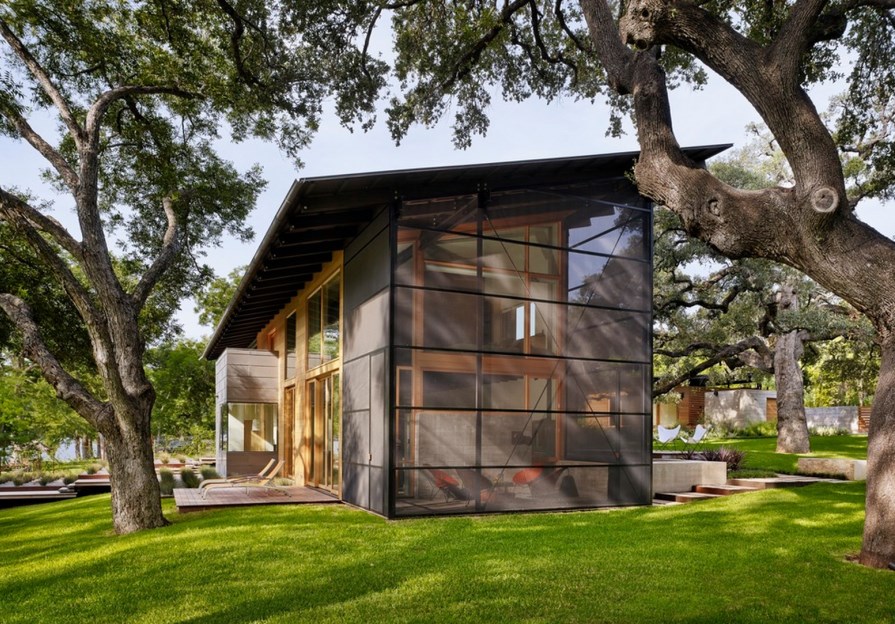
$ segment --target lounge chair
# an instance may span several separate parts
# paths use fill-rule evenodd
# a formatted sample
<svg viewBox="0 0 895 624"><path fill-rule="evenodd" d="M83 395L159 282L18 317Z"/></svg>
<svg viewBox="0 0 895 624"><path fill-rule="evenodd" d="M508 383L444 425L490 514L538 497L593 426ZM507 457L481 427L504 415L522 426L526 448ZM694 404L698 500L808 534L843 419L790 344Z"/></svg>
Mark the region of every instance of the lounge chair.
<svg viewBox="0 0 895 624"><path fill-rule="evenodd" d="M465 488L470 494L469 501L475 498L474 493L479 491L479 497L481 501L486 502L491 501L495 496L495 484L485 476L478 470L470 468L457 468L456 472L461 479Z"/></svg>
<svg viewBox="0 0 895 624"><path fill-rule="evenodd" d="M249 488L263 488L269 490L279 491L289 496L288 491L272 483L284 466L286 461L280 460L273 469L264 476L247 478L236 482L217 483L209 484L202 492L202 498L206 498L211 491L222 489L236 488L241 487L248 493Z"/></svg>
<svg viewBox="0 0 895 624"><path fill-rule="evenodd" d="M203 480L199 486L200 491L214 484L231 483L238 483L246 480L263 478L272 469L276 462L276 458L272 458L257 474L247 475L236 475L224 478L216 478Z"/></svg>
<svg viewBox="0 0 895 624"><path fill-rule="evenodd" d="M671 444L677 439L682 427L680 424L675 427L669 428L659 425L657 428L657 436L656 441L658 445L667 446Z"/></svg>
<svg viewBox="0 0 895 624"><path fill-rule="evenodd" d="M546 498L553 497L559 494L574 497L578 496L577 488L573 478L569 475L563 475L569 466L545 465L522 469L513 476L512 480L515 485L527 485L532 496L536 498Z"/></svg>
<svg viewBox="0 0 895 624"><path fill-rule="evenodd" d="M445 496L445 502L449 501L451 497L460 500L468 501L470 497L469 493L466 489L461 487L459 481L443 470L429 468L427 471L434 484Z"/></svg>

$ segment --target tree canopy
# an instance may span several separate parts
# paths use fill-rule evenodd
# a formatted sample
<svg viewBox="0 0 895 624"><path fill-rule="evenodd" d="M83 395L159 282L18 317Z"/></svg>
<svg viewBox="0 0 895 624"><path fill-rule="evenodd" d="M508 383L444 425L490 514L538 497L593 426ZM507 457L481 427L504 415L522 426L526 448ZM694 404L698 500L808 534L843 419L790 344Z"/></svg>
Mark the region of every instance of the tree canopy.
<svg viewBox="0 0 895 624"><path fill-rule="evenodd" d="M104 436L112 475L112 505L116 531L125 532L164 525L149 443L149 420L156 394L142 364L150 328L165 328L178 302L212 275L202 263L203 249L218 244L225 233L241 238L253 235L244 221L264 184L258 167L241 172L215 152L221 131L229 130L234 141L250 136L274 139L294 157L315 132L325 101L332 101L343 124L361 123L368 118L385 67L378 61L363 62L362 50L346 43L361 27L362 5L297 3L286 13L261 0L151 0L129 4L105 0L65 3L42 0L11 0L0 7L0 134L37 152L46 163L43 178L73 201L71 219L60 219L9 179L0 179L0 220L19 245L27 245L38 260L39 283L52 279L67 297L89 342L89 352L102 386L94 390L65 362L39 314L44 304L24 280L10 280L0 295L0 306L16 329L23 354L40 369L57 394ZM54 129L44 131L46 117L56 120Z"/></svg>
<svg viewBox="0 0 895 624"><path fill-rule="evenodd" d="M891 0L788 0L781 2L656 0L553 2L530 0L466 3L413 0L391 4L399 94L392 97L388 123L398 140L412 123L432 124L451 110L455 111L455 142L461 146L487 127L487 109L493 88L510 100L560 97L605 98L615 107L608 129L618 133L620 115L631 113L642 152L633 170L639 191L678 216L683 230L728 258L767 258L801 271L863 313L874 326L882 354L880 378L870 423L867 511L861 562L884 567L895 559L895 418L895 308L892 304L895 279L895 244L855 217L855 204L865 197L891 198L895 177L895 136L892 124L895 78L895 3ZM755 109L779 145L792 173L792 183L756 190L730 185L687 158L675 137L668 91L682 84L703 82L706 66L737 89ZM830 131L805 89L836 77L844 81L845 91L833 111Z"/></svg>

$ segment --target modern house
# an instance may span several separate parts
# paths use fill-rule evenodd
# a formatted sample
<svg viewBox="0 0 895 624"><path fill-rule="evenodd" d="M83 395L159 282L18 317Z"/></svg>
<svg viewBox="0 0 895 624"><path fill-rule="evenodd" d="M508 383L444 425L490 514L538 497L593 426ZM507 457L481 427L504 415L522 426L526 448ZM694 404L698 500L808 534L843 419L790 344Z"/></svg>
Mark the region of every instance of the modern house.
<svg viewBox="0 0 895 624"><path fill-rule="evenodd" d="M286 473L304 485L326 489L347 502L388 517L649 504L651 497L651 208L626 176L638 154L620 154L311 178L294 182L207 348L206 357L217 360L218 462L229 473L255 471L274 456L284 460ZM698 162L723 150L723 145L686 150Z"/></svg>

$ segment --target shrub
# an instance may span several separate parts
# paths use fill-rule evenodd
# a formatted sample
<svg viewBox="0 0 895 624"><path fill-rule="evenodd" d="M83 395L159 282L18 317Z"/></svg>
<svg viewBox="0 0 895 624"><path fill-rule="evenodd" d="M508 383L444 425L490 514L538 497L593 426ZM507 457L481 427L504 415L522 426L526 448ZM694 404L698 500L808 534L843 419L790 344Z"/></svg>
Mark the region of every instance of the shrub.
<svg viewBox="0 0 895 624"><path fill-rule="evenodd" d="M13 474L12 482L13 480L14 485L19 486L32 481L35 479L35 475L32 472L18 471Z"/></svg>
<svg viewBox="0 0 895 624"><path fill-rule="evenodd" d="M776 422L770 421L762 421L748 424L746 427L735 430L732 437L748 438L771 437L776 437L777 433Z"/></svg>
<svg viewBox="0 0 895 624"><path fill-rule="evenodd" d="M103 465L98 463L94 463L86 468L86 474L92 475L98 473L103 467Z"/></svg>
<svg viewBox="0 0 895 624"><path fill-rule="evenodd" d="M68 485L74 482L79 478L77 472L68 472L63 477L63 484Z"/></svg>
<svg viewBox="0 0 895 624"><path fill-rule="evenodd" d="M171 456L168 452L164 451L158 454L158 458L161 462L162 464L166 464L170 463L171 457Z"/></svg>
<svg viewBox="0 0 895 624"><path fill-rule="evenodd" d="M56 480L62 478L62 473L58 472L45 472L40 475L39 480L41 485L45 486L51 482Z"/></svg>
<svg viewBox="0 0 895 624"><path fill-rule="evenodd" d="M180 471L180 476L183 483L185 487L190 488L197 488L200 482L199 478L195 473L190 467L183 467Z"/></svg>
<svg viewBox="0 0 895 624"><path fill-rule="evenodd" d="M214 468L210 466L204 466L200 468L200 473L203 480L220 478L220 476Z"/></svg>
<svg viewBox="0 0 895 624"><path fill-rule="evenodd" d="M175 479L174 474L171 470L163 468L164 469L159 470L159 475L161 494L164 496L168 496L172 495L175 484Z"/></svg>
<svg viewBox="0 0 895 624"><path fill-rule="evenodd" d="M708 461L722 461L726 463L728 471L739 471L747 453L741 450L725 447L721 447L716 449L708 449L702 452L702 457Z"/></svg>
<svg viewBox="0 0 895 624"><path fill-rule="evenodd" d="M847 428L835 426L823 425L809 428L809 434L811 435L824 437L837 436L851 435L851 432Z"/></svg>

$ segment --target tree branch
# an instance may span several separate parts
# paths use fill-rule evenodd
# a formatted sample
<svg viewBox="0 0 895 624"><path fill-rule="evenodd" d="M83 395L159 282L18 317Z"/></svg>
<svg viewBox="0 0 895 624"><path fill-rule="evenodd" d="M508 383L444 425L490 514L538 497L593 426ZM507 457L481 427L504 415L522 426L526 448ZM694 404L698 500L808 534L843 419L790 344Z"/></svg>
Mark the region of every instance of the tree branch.
<svg viewBox="0 0 895 624"><path fill-rule="evenodd" d="M62 155L37 133L23 116L10 108L5 108L2 113L15 127L23 139L38 151L55 169L72 192L76 192L79 184L79 178L69 163L64 159Z"/></svg>
<svg viewBox="0 0 895 624"><path fill-rule="evenodd" d="M803 56L810 47L815 24L829 0L798 0L790 10L789 15L772 41L768 53L769 59L780 65L783 73L792 79L797 78L800 65Z"/></svg>
<svg viewBox="0 0 895 624"><path fill-rule="evenodd" d="M505 4L496 24L490 29L469 49L455 63L451 75L438 86L444 92L449 92L454 85L470 73L481 55L488 46L511 20L515 13L527 6L530 0L515 0L511 3Z"/></svg>
<svg viewBox="0 0 895 624"><path fill-rule="evenodd" d="M176 215L173 209L173 200L167 196L163 201L163 208L167 217L168 225L163 240L162 249L149 268L140 279L131 296L135 306L139 310L145 303L152 289L167 269L171 266L179 250L178 224Z"/></svg>
<svg viewBox="0 0 895 624"><path fill-rule="evenodd" d="M733 345L729 345L719 350L711 357L691 368L687 371L673 377L666 377L661 379L654 385L652 394L654 398L667 393L696 374L708 369L725 360L738 355L750 349L758 350L767 348L759 338L751 337Z"/></svg>
<svg viewBox="0 0 895 624"><path fill-rule="evenodd" d="M99 135L99 127L105 114L110 106L117 100L133 95L151 95L166 94L191 99L198 97L197 94L172 86L156 85L126 85L111 89L101 94L88 111L85 130L86 135L91 143L98 143Z"/></svg>
<svg viewBox="0 0 895 624"><path fill-rule="evenodd" d="M87 324L89 328L98 325L99 315L90 299L88 292L73 274L70 268L53 247L39 232L31 222L27 215L20 212L22 201L10 203L6 200L7 194L0 194L0 216L22 235L46 265L53 275L60 283ZM80 252L75 256L82 260Z"/></svg>
<svg viewBox="0 0 895 624"><path fill-rule="evenodd" d="M80 146L84 138L84 133L74 116L66 100L43 68L30 52L24 44L11 30L5 21L0 17L0 33L10 46L14 52L25 65L58 110L61 118L67 127L76 145Z"/></svg>
<svg viewBox="0 0 895 624"><path fill-rule="evenodd" d="M80 243L72 237L68 231L55 219L42 213L14 195L0 188L0 211L14 211L32 227L48 235L78 261L82 261L82 249Z"/></svg>
<svg viewBox="0 0 895 624"><path fill-rule="evenodd" d="M0 294L0 306L22 335L24 354L39 365L44 377L56 391L57 396L68 404L79 414L99 430L104 429L107 422L111 422L112 412L109 405L98 401L88 392L80 382L69 374L50 351L41 337L31 311L25 302L11 294Z"/></svg>

